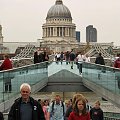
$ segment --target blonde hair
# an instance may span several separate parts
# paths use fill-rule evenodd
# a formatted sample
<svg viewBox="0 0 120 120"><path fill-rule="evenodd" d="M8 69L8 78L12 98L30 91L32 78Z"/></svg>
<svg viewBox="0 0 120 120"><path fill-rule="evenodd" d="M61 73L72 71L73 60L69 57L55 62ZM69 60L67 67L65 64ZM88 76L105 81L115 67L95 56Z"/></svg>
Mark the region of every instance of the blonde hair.
<svg viewBox="0 0 120 120"><path fill-rule="evenodd" d="M100 107L100 101L98 100L94 102L96 103L94 104L98 104Z"/></svg>

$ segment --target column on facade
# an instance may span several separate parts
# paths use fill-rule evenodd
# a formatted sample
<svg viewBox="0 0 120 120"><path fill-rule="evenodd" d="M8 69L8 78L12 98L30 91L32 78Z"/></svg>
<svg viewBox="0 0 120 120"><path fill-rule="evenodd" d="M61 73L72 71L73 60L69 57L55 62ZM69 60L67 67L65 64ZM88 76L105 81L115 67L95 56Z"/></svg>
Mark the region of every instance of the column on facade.
<svg viewBox="0 0 120 120"><path fill-rule="evenodd" d="M45 37L45 28L43 28L43 37Z"/></svg>
<svg viewBox="0 0 120 120"><path fill-rule="evenodd" d="M67 27L68 31L67 35L69 36L69 26L68 29Z"/></svg>
<svg viewBox="0 0 120 120"><path fill-rule="evenodd" d="M73 28L71 26L70 30L71 28L71 37L73 37Z"/></svg>
<svg viewBox="0 0 120 120"><path fill-rule="evenodd" d="M50 36L50 27L48 27L48 36Z"/></svg>
<svg viewBox="0 0 120 120"><path fill-rule="evenodd" d="M72 26L72 37L74 37L74 28Z"/></svg>
<svg viewBox="0 0 120 120"><path fill-rule="evenodd" d="M59 28L59 37L60 35L60 26Z"/></svg>
<svg viewBox="0 0 120 120"><path fill-rule="evenodd" d="M53 27L51 27L51 36L53 36Z"/></svg>
<svg viewBox="0 0 120 120"><path fill-rule="evenodd" d="M51 27L49 27L49 36L51 36Z"/></svg>
<svg viewBox="0 0 120 120"><path fill-rule="evenodd" d="M73 37L75 37L75 28L73 28Z"/></svg>
<svg viewBox="0 0 120 120"><path fill-rule="evenodd" d="M57 38L59 35L59 27L57 27Z"/></svg>
<svg viewBox="0 0 120 120"><path fill-rule="evenodd" d="M69 38L71 35L71 30L69 26Z"/></svg>
<svg viewBox="0 0 120 120"><path fill-rule="evenodd" d="M43 37L46 37L46 28L43 28Z"/></svg>
<svg viewBox="0 0 120 120"><path fill-rule="evenodd" d="M56 27L53 27L53 36L57 36L56 33Z"/></svg>
<svg viewBox="0 0 120 120"><path fill-rule="evenodd" d="M62 27L62 36L65 36L65 27Z"/></svg>
<svg viewBox="0 0 120 120"><path fill-rule="evenodd" d="M44 36L45 33L44 32L44 27L43 30L43 38Z"/></svg>
<svg viewBox="0 0 120 120"><path fill-rule="evenodd" d="M62 29L62 36L64 36L63 31L63 26Z"/></svg>
<svg viewBox="0 0 120 120"><path fill-rule="evenodd" d="M48 31L48 26L47 29L47 38L49 36Z"/></svg>
<svg viewBox="0 0 120 120"><path fill-rule="evenodd" d="M47 28L45 28L45 37L47 37Z"/></svg>
<svg viewBox="0 0 120 120"><path fill-rule="evenodd" d="M66 27L66 36L68 36L68 27Z"/></svg>
<svg viewBox="0 0 120 120"><path fill-rule="evenodd" d="M45 37L47 37L47 28L45 28Z"/></svg>
<svg viewBox="0 0 120 120"><path fill-rule="evenodd" d="M72 29L72 37L76 37L73 35L75 35L73 26Z"/></svg>
<svg viewBox="0 0 120 120"><path fill-rule="evenodd" d="M55 27L55 36L57 36L57 27Z"/></svg>
<svg viewBox="0 0 120 120"><path fill-rule="evenodd" d="M72 38L73 36L73 34L72 27L70 27L70 31L71 33L70 34Z"/></svg>

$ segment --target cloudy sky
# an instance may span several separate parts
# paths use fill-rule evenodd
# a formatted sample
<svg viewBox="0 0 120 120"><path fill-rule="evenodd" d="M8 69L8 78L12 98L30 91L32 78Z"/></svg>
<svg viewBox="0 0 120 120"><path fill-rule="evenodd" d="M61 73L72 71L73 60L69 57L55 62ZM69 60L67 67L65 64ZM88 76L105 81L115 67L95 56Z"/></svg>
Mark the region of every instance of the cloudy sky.
<svg viewBox="0 0 120 120"><path fill-rule="evenodd" d="M27 41L33 42L38 41L36 40L42 38L42 25L47 21L45 21L47 14L47 13L50 8L50 7L54 5L56 0L0 0L0 24L1 24L3 28L3 34L5 43L6 42L17 42L24 41L29 42ZM91 25L92 25L97 29L98 35L98 42L114 42L114 44L120 46L120 0L63 0L64 5L66 5L69 9L70 10L72 15L73 21L76 25L76 30L82 31L81 32L81 41L85 43L86 33L86 26Z"/></svg>

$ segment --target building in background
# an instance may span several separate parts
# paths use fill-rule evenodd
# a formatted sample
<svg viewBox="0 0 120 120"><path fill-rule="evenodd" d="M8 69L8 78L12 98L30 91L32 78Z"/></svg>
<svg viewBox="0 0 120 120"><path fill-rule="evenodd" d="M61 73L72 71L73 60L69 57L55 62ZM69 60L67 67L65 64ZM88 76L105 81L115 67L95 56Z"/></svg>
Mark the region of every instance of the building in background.
<svg viewBox="0 0 120 120"><path fill-rule="evenodd" d="M76 26L73 22L72 24L72 18L70 10L64 5L62 0L56 0L55 5L52 6L48 11L46 19L46 23L44 23L42 27L43 31L43 35L42 40L43 38L42 46L46 46L50 48L50 50L55 51L53 52L71 51L71 49L79 47L78 46L78 42L76 40Z"/></svg>
<svg viewBox="0 0 120 120"><path fill-rule="evenodd" d="M0 25L0 55L4 54L4 53L9 53L9 48L3 46L3 35L2 35L2 25ZM1 57L1 56L0 56Z"/></svg>
<svg viewBox="0 0 120 120"><path fill-rule="evenodd" d="M90 25L86 27L86 42L97 42L97 32L96 28L93 28L93 25Z"/></svg>
<svg viewBox="0 0 120 120"><path fill-rule="evenodd" d="M77 42L80 42L80 31L76 31L76 38Z"/></svg>

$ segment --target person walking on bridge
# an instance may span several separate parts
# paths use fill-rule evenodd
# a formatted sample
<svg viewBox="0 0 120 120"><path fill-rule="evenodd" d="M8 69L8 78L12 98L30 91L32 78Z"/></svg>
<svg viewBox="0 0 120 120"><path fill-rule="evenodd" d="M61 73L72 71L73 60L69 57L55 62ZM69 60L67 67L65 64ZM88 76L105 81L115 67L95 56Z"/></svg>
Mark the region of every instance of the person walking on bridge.
<svg viewBox="0 0 120 120"><path fill-rule="evenodd" d="M95 62L96 64L105 65L104 58L103 59L101 52L100 54L99 52L98 57L97 56Z"/></svg>
<svg viewBox="0 0 120 120"><path fill-rule="evenodd" d="M118 71L117 69L115 73L116 78L118 81L118 87L120 90L120 70L119 69L120 69L120 54L118 54L118 58L115 60L114 65L115 68L119 68Z"/></svg>
<svg viewBox="0 0 120 120"><path fill-rule="evenodd" d="M4 70L8 70L13 68L12 61L10 59L8 54L6 54L2 57L4 57L4 60L0 67L0 71ZM3 81L4 79L5 92L11 92L12 88L11 82L11 78L9 76L10 73L9 72L7 77L4 77ZM6 73L7 75L7 72Z"/></svg>
<svg viewBox="0 0 120 120"><path fill-rule="evenodd" d="M4 120L3 114L4 113L0 112L0 120Z"/></svg>
<svg viewBox="0 0 120 120"><path fill-rule="evenodd" d="M96 58L95 63L101 65L105 65L105 63L104 58L103 58L101 53L100 52ZM98 68L98 70L103 73L107 72L106 71L104 66L102 66L102 69L99 65ZM98 78L100 81L101 75L101 73L98 73Z"/></svg>
<svg viewBox="0 0 120 120"><path fill-rule="evenodd" d="M65 104L61 99L60 95L56 95L55 98L56 99L52 101L49 107L48 112L50 120L64 120L64 116L66 111L66 107Z"/></svg>
<svg viewBox="0 0 120 120"><path fill-rule="evenodd" d="M100 108L100 101L97 100L94 105L94 107L90 110L90 114L91 120L104 120L103 110Z"/></svg>
<svg viewBox="0 0 120 120"><path fill-rule="evenodd" d="M74 49L72 49L69 56L70 57L71 69L73 69L74 59L75 61L76 56L73 50Z"/></svg>
<svg viewBox="0 0 120 120"><path fill-rule="evenodd" d="M30 98L31 89L30 85L27 83L23 83L20 87L20 89L21 97L15 100L15 101L12 106L8 115L8 120L45 120L44 113L42 108L40 104L37 100L34 100L31 96Z"/></svg>

